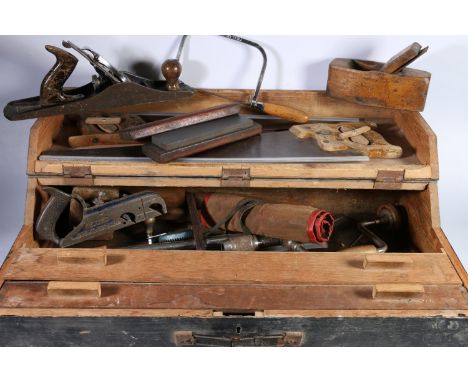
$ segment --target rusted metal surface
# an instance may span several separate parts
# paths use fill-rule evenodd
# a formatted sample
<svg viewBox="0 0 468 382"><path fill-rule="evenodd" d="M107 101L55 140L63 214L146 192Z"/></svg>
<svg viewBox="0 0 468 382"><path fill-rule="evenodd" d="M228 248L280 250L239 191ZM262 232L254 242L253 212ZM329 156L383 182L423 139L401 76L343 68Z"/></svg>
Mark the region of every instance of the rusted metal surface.
<svg viewBox="0 0 468 382"><path fill-rule="evenodd" d="M82 198L77 195L74 196L81 204L83 208L83 217L81 221L74 229L61 239L56 232L56 225L61 215L72 199L72 196L58 189L51 187L47 187L43 189L51 196L37 219L35 227L40 239L44 240L48 240L62 247L68 247L102 235L111 232L130 226L148 219L157 217L167 212L167 208L164 200L156 193L149 191L144 191L126 196L101 204L97 204L89 208Z"/></svg>
<svg viewBox="0 0 468 382"><path fill-rule="evenodd" d="M186 195L187 206L192 226L195 245L196 250L205 250L207 247L205 239L203 233L203 229L201 224L200 215L197 208L195 196L193 193L189 192Z"/></svg>
<svg viewBox="0 0 468 382"><path fill-rule="evenodd" d="M302 341L304 336L304 332L289 332L273 335L254 335L246 336L242 335L224 336L202 334L198 334L191 331L178 331L174 333L174 341L176 346L226 346L231 347L246 346L250 347L257 346L276 346L280 347L295 346L301 346Z"/></svg>
<svg viewBox="0 0 468 382"><path fill-rule="evenodd" d="M379 170L374 184L374 189L385 190L397 190L401 189L404 179L405 170Z"/></svg>
<svg viewBox="0 0 468 382"><path fill-rule="evenodd" d="M120 131L120 137L124 139L138 139L178 129L184 127L221 118L240 113L240 104L232 104L218 106L200 111L176 116L140 125L127 128Z"/></svg>

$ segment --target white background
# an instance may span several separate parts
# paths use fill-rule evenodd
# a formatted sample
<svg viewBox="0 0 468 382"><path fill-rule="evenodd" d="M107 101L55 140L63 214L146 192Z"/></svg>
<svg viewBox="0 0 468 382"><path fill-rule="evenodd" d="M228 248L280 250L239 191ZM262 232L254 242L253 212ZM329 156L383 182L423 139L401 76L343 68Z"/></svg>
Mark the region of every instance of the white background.
<svg viewBox="0 0 468 382"><path fill-rule="evenodd" d="M285 1L241 0L226 2L215 0L179 0L174 3L143 0L127 0L65 2L61 0L17 0L2 3L0 29L1 33L36 34L177 34L186 33L217 34L221 33L256 34L362 34L399 35L422 34L429 35L468 34L466 1L446 0L442 2L397 0L387 3L370 0ZM432 381L461 380L466 373L467 348L380 348L222 349L82 349L9 349L0 350L0 361L3 379L56 381L111 380L115 381L144 380L163 380L190 381L222 378L226 382L243 380L294 381L310 380L341 381L371 381L392 382L399 379ZM466 39L443 38L439 44L432 38L426 37L418 41L430 42L432 56L423 57L417 65L433 72L434 76L430 91L426 117L438 134L442 172L441 193L443 226L460 253L467 253L463 235L467 230L466 211L467 181L464 175L467 169L465 157L466 125L466 89L467 47ZM6 238L11 241L22 220L18 214L23 207L25 155L24 151L28 125L19 124L0 130L7 143L1 145L1 175L9 174L0 187L4 201L1 205L3 216L18 219L8 221L0 227L8 230ZM377 37L372 43L376 59L386 59L412 39L401 37ZM0 87L11 81L19 84L23 80L32 86L38 86L42 73L35 82L21 69L26 62L18 63L17 77L2 70L7 60L6 55L18 50L13 46L7 52L0 51L2 81ZM331 40L325 40L326 47L315 43L305 49L306 63L318 62L316 54L322 55ZM30 96L14 85L3 96L13 98ZM325 59L344 54L348 44L340 43ZM300 82L304 72L296 73L288 71L288 81ZM30 69L39 58L33 54L28 63ZM214 86L220 87L222 78L213 78ZM324 84L324 70L315 77ZM376 56L379 49L385 49L385 57ZM48 70L42 66L31 72ZM333 41L341 41L341 37L333 37Z"/></svg>
<svg viewBox="0 0 468 382"><path fill-rule="evenodd" d="M468 268L468 241L466 237L468 225L468 183L466 179L468 172L467 145L468 139L467 76L468 60L468 37L397 36L269 36L246 36L264 46L268 56L268 65L263 85L263 89L325 89L329 61L336 57L358 58L384 61L409 44L416 41L429 46L429 52L414 63L413 67L431 72L432 76L426 107L423 115L438 137L440 172L439 190L442 226L464 264ZM4 36L0 40L0 103L3 107L9 100L37 95L42 78L55 61L54 57L43 48L45 44L60 46L62 39L69 39L78 45L91 47L120 69L131 69L132 62L143 61L151 63L157 68L166 58L175 56L179 40L177 36ZM260 54L253 48L214 36L196 36L189 39L182 60L183 68L182 81L197 87L220 88L255 88L261 63ZM0 170L0 202L2 213L0 220L0 262L6 254L22 223L26 185L25 175L28 134L32 121L10 122L1 116ZM88 82L94 71L87 62L82 59L69 81L69 85L80 85Z"/></svg>

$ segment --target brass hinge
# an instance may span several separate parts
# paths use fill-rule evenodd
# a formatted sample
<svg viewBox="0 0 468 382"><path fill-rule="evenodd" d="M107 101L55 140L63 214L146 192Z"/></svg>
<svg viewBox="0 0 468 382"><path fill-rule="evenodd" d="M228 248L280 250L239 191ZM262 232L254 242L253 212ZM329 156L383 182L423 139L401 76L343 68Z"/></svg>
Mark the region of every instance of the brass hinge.
<svg viewBox="0 0 468 382"><path fill-rule="evenodd" d="M222 174L220 183L221 187L249 187L251 178L250 175L250 169L246 168L242 168L238 169L234 168L222 168Z"/></svg>
<svg viewBox="0 0 468 382"><path fill-rule="evenodd" d="M374 189L387 190L397 190L401 189L404 177L405 171L403 170L379 170L374 184Z"/></svg>
<svg viewBox="0 0 468 382"><path fill-rule="evenodd" d="M91 166L83 166L63 165L63 174L65 178L72 179L71 183L74 185L93 185L94 181L91 169Z"/></svg>

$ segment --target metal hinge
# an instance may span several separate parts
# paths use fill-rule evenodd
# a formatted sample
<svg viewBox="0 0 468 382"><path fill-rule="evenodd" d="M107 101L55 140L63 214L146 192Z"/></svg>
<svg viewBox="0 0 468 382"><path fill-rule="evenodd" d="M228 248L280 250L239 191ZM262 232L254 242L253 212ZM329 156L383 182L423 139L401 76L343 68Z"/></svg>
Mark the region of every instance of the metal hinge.
<svg viewBox="0 0 468 382"><path fill-rule="evenodd" d="M250 175L250 169L246 168L235 169L233 168L222 168L222 174L220 183L221 187L249 187L251 178Z"/></svg>
<svg viewBox="0 0 468 382"><path fill-rule="evenodd" d="M274 335L263 335L241 336L222 336L199 334L194 333L190 331L178 331L174 333L174 338L176 346L225 346L229 347L246 346L275 346L279 347L292 346L300 346L303 339L303 332L290 332Z"/></svg>
<svg viewBox="0 0 468 382"><path fill-rule="evenodd" d="M403 170L379 170L374 184L374 189L387 190L397 190L401 189L404 177L405 171Z"/></svg>
<svg viewBox="0 0 468 382"><path fill-rule="evenodd" d="M91 166L83 166L63 165L63 174L65 178L73 179L71 183L74 185L94 185L94 180L91 169Z"/></svg>

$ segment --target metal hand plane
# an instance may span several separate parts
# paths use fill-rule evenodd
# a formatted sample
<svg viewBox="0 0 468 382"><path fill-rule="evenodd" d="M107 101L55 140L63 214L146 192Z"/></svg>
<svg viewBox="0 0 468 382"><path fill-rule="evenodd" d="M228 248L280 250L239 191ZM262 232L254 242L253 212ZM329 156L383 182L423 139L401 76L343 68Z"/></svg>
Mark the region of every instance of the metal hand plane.
<svg viewBox="0 0 468 382"><path fill-rule="evenodd" d="M135 224L141 222L150 220L167 213L166 203L160 195L154 192L146 191L136 193L90 207L86 203L79 195L70 195L58 189L51 187L45 187L44 190L51 196L36 221L35 229L40 239L50 241L62 247L68 247ZM56 230L57 223L64 210L69 204L72 198L76 198L83 208L82 219L78 225L62 238L57 235Z"/></svg>
<svg viewBox="0 0 468 382"><path fill-rule="evenodd" d="M64 47L73 49L81 55L93 66L97 73L88 84L74 88L65 88L64 84L73 72L79 60L74 55L63 49L49 45L44 46L46 50L54 55L57 61L45 76L42 82L39 96L13 101L7 104L4 110L5 117L10 120L19 120L64 114L93 114L131 105L141 105L187 98L193 96L193 90L182 84L176 89L168 90L167 81L149 79L116 69L96 52L88 48L81 49L69 41L62 41Z"/></svg>

